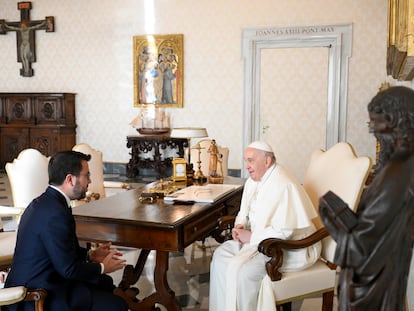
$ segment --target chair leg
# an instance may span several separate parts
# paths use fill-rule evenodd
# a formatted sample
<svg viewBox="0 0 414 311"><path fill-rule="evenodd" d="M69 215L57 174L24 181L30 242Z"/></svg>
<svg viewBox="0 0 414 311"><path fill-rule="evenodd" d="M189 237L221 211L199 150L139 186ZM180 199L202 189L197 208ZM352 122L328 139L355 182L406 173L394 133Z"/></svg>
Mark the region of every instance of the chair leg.
<svg viewBox="0 0 414 311"><path fill-rule="evenodd" d="M200 245L197 246L204 251L205 249L206 251L205 240L207 238L202 238L201 240L202 244Z"/></svg>
<svg viewBox="0 0 414 311"><path fill-rule="evenodd" d="M288 302L286 303L285 303L281 305L280 304L281 310L282 311L291 311L292 309L292 302Z"/></svg>
<svg viewBox="0 0 414 311"><path fill-rule="evenodd" d="M26 295L25 300L28 301L34 301L35 307L35 311L43 311L44 309L44 302L47 295L47 291L43 289L29 289Z"/></svg>
<svg viewBox="0 0 414 311"><path fill-rule="evenodd" d="M323 294L322 308L322 311L332 311L333 309L333 305L334 291L330 291Z"/></svg>

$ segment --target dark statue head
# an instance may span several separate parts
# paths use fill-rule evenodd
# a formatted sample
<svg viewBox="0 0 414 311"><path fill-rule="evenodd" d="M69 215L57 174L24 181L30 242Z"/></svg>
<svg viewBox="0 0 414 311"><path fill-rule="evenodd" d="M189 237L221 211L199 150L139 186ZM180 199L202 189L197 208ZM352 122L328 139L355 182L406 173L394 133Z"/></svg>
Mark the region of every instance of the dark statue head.
<svg viewBox="0 0 414 311"><path fill-rule="evenodd" d="M380 142L380 147L379 160L376 166L376 173L394 156L408 155L414 153L414 90L401 86L395 87L391 87L378 93L371 101L368 105L368 110L370 118L370 130Z"/></svg>

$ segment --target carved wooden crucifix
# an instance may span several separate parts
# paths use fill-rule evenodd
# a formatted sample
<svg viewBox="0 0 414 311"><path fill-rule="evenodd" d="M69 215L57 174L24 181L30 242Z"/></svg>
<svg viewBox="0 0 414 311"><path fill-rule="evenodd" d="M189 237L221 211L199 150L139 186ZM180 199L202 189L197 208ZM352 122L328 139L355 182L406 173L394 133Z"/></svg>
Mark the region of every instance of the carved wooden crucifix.
<svg viewBox="0 0 414 311"><path fill-rule="evenodd" d="M17 38L17 61L23 64L20 70L20 76L29 77L33 76L33 70L31 67L32 62L36 62L35 47L35 30L43 29L47 32L54 32L54 17L48 16L43 20L31 21L30 18L31 2L18 2L18 10L20 10L21 20L18 22L7 22L4 20L0 20L0 34L5 34L9 31L15 31Z"/></svg>

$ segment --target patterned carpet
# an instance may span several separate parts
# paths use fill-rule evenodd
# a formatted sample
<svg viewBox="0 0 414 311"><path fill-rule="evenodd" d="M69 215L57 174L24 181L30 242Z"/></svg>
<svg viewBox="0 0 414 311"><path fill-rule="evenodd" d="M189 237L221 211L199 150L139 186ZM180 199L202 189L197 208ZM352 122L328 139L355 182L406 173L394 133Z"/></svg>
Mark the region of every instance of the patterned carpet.
<svg viewBox="0 0 414 311"><path fill-rule="evenodd" d="M170 258L168 274L168 280L170 288L174 291L183 311L196 310L208 311L209 279L209 268L212 254L219 244L211 238L207 238L203 248L201 242L196 242L186 248L183 252L171 253ZM138 298L140 299L150 294L154 291L153 280L153 274L155 263L155 253L151 251L141 277L136 286L140 291ZM8 180L6 174L0 172L0 205L12 206L12 197ZM307 299L302 303L295 303L292 308L293 311L305 310L306 311L312 311L321 310L321 297L314 299ZM139 250L126 248L120 248L128 264L135 264L139 254ZM114 280L115 284L119 283L122 277L122 270L111 274ZM117 191L111 191L109 195L116 194ZM334 305L334 310L336 310L336 301Z"/></svg>

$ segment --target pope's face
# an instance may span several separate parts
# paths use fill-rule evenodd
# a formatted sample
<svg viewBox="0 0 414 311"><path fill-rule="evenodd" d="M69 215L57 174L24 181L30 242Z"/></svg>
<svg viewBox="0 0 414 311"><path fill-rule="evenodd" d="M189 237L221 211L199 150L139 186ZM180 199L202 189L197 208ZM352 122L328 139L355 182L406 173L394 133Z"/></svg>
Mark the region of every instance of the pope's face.
<svg viewBox="0 0 414 311"><path fill-rule="evenodd" d="M257 149L251 148L247 148L244 155L244 159L247 171L248 171L251 178L255 181L259 181L263 176L272 163L269 157L267 157L265 152Z"/></svg>

